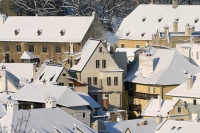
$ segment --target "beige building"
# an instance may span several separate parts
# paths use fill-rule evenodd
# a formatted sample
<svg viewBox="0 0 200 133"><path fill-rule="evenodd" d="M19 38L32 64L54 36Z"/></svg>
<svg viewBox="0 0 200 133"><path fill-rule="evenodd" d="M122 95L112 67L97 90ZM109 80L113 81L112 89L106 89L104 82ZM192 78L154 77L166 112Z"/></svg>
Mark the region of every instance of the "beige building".
<svg viewBox="0 0 200 133"><path fill-rule="evenodd" d="M119 28L116 34L116 35L119 39L118 43L118 47L125 48L137 48L145 46L147 43L150 44L157 44L152 39L152 35L156 34L157 30L159 29L160 33L165 31L164 27L168 28L169 32L175 32L176 35L178 31L179 32L185 32L185 25L188 23L187 27L191 30L190 31L195 29L196 31L200 31L199 20L200 16L198 13L200 9L200 5L179 5L178 0L172 0L172 5L165 5L155 4L153 0L151 4L143 4L139 5L136 9L125 18L124 19ZM188 36L186 32L186 36L180 37L178 38L184 38L182 39L188 38L189 34ZM172 38L172 42L177 42L176 38ZM166 39L165 41L163 37L163 41L166 42ZM156 40L159 41L161 40Z"/></svg>
<svg viewBox="0 0 200 133"><path fill-rule="evenodd" d="M191 73L195 74L199 72L200 68L196 66L193 65L189 62L181 55L176 51L175 50L163 49L157 49L152 47L148 47L141 52L139 56L139 59L132 67L124 80L125 88L128 92L129 98L129 115L130 117L134 117L139 116L141 112L145 107L151 98L157 98L158 93L160 95L162 99L172 99L172 97L170 96L166 96L165 94L170 91L172 90L180 84L185 81L187 74L187 73Z"/></svg>
<svg viewBox="0 0 200 133"><path fill-rule="evenodd" d="M117 108L121 108L122 92L123 91L122 86L123 70L119 68L115 61L109 52L106 47L106 42L105 42L98 40L88 40L81 52L80 58L78 63L71 68L70 70L75 73L74 76L79 80L83 82L88 84L89 92L90 96L92 97L106 110Z"/></svg>
<svg viewBox="0 0 200 133"><path fill-rule="evenodd" d="M2 14L0 17L0 46L1 44L0 51L0 60L4 62L21 62L20 58L24 51L32 52L40 59L39 62L42 63L47 59L52 60L56 62L62 62L65 58L64 59L65 52L72 54L75 52L80 52L82 47L85 43L90 37L95 38L102 38L104 31L103 27L94 13L93 12L93 16L83 16L85 17L77 16L76 17L70 16L51 16L47 17L37 16L6 16ZM69 52L71 48L71 53ZM70 61L67 62L70 63Z"/></svg>

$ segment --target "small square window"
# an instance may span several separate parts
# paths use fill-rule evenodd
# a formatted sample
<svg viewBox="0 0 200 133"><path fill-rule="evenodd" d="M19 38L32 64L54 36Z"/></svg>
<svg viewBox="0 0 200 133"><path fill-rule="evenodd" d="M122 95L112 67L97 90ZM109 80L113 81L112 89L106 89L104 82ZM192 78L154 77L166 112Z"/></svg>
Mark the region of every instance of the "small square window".
<svg viewBox="0 0 200 133"><path fill-rule="evenodd" d="M10 50L10 46L9 45L5 45L5 52L9 52Z"/></svg>
<svg viewBox="0 0 200 133"><path fill-rule="evenodd" d="M121 48L124 48L125 47L124 44L121 44Z"/></svg>
<svg viewBox="0 0 200 133"><path fill-rule="evenodd" d="M42 46L42 51L43 53L47 53L47 46Z"/></svg>
<svg viewBox="0 0 200 133"><path fill-rule="evenodd" d="M60 53L61 51L61 50L60 46L56 46L56 53Z"/></svg>
<svg viewBox="0 0 200 133"><path fill-rule="evenodd" d="M64 76L66 76L65 72L63 75Z"/></svg>
<svg viewBox="0 0 200 133"><path fill-rule="evenodd" d="M29 45L29 52L34 52L34 45Z"/></svg>
<svg viewBox="0 0 200 133"><path fill-rule="evenodd" d="M16 52L21 52L21 45L16 45Z"/></svg>
<svg viewBox="0 0 200 133"><path fill-rule="evenodd" d="M99 47L99 52L102 52L102 47Z"/></svg>

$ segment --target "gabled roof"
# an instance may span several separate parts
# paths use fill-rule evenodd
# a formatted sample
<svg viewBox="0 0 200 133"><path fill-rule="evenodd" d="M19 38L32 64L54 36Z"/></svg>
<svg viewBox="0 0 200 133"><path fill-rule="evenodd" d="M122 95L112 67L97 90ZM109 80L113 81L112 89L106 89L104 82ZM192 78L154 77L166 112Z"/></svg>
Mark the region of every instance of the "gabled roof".
<svg viewBox="0 0 200 133"><path fill-rule="evenodd" d="M26 51L25 50L20 58L21 59L38 59L38 57L32 52Z"/></svg>
<svg viewBox="0 0 200 133"><path fill-rule="evenodd" d="M124 133L127 129L128 128L130 129L132 133L155 133L156 129L156 128L158 125L157 123L156 125L155 118L148 118L146 119L138 119L130 120L115 122L104 122L104 123L106 126L107 131L110 133ZM143 120L147 120L147 125L142 126L142 124L141 124ZM141 126L136 126L139 125Z"/></svg>
<svg viewBox="0 0 200 133"><path fill-rule="evenodd" d="M101 108L101 106L91 97L86 93L84 92L78 92L76 93L86 101L89 103L90 107L94 109L97 108Z"/></svg>
<svg viewBox="0 0 200 133"><path fill-rule="evenodd" d="M82 42L83 39L92 23L94 19L94 16L8 16L4 24L0 26L0 40L3 41L14 41L33 42ZM41 35L38 35L38 30L41 31ZM15 29L18 33L19 31L18 35L15 35ZM61 35L62 30L64 33L64 35Z"/></svg>
<svg viewBox="0 0 200 133"><path fill-rule="evenodd" d="M172 5L167 5L145 4L141 4L123 20L116 34L119 38L119 39L136 40L152 40L152 34L155 34L158 28L162 33L164 28L164 26L168 25L169 27L169 32L173 31L173 23L177 18L178 22L178 31L181 32L185 32L185 26L187 22L191 25L195 26L195 31L200 31L200 29L199 20L196 24L194 20L200 18L200 16L198 13L200 9L200 5L180 5L176 8L173 8ZM162 19L159 23L158 19ZM146 33L143 35L142 37L142 33ZM143 19L145 19L144 21L143 23Z"/></svg>
<svg viewBox="0 0 200 133"><path fill-rule="evenodd" d="M158 127L157 126L156 133L175 133L173 132L178 133L191 133L189 132L195 133L199 133L200 128L200 124L199 122L185 121L184 121L166 120L168 119L164 120Z"/></svg>
<svg viewBox="0 0 200 133"><path fill-rule="evenodd" d="M148 51L149 49L153 59L153 72L151 73L145 78L142 76L142 69L139 69L139 61L137 61L129 71L125 79L124 78L124 82L130 82L144 84L163 85L175 85L183 83L186 80L187 74L185 74L185 71L193 75L199 72L200 72L200 68L196 66L193 65L188 61L181 55L175 50L165 49L158 49L150 47L151 48L147 48Z"/></svg>
<svg viewBox="0 0 200 133"><path fill-rule="evenodd" d="M12 113L10 113L5 116L0 120L1 126L2 127L7 127L6 130L10 133L13 128L13 127L17 129L17 131L20 129L25 132L28 132L35 131L38 133L57 133L55 129L55 128L63 133L73 133L74 131L75 126L85 133L96 133L96 131L85 125L71 116L65 112L58 108L51 109L43 108L42 109L22 110L17 110ZM23 120L29 120L26 122L22 122L22 124L23 125L19 126L19 120L22 120L22 116L23 116Z"/></svg>
<svg viewBox="0 0 200 133"><path fill-rule="evenodd" d="M147 116L154 117L162 115L160 116L165 117L169 116L168 115L168 111L169 112L172 110L179 100L166 100L162 99L161 102L161 108L159 111L159 101L158 99L154 99L152 98L148 103L144 109L141 114L141 116Z"/></svg>
<svg viewBox="0 0 200 133"><path fill-rule="evenodd" d="M193 81L193 85L191 89L187 89L187 82L185 82L180 85L169 92L165 94L168 95L177 97L181 97L194 98L200 98L200 73L199 73L197 74L195 75L197 76L193 76L194 80Z"/></svg>
<svg viewBox="0 0 200 133"><path fill-rule="evenodd" d="M85 45L84 45L82 50L81 53L81 58L77 65L73 65L72 69L71 67L70 70L81 71L82 71L85 66L90 58L93 54L100 43L102 41L96 40L88 40Z"/></svg>
<svg viewBox="0 0 200 133"><path fill-rule="evenodd" d="M77 94L69 87L65 86L47 85L31 84L27 84L14 94L12 95L11 99L19 101L25 101L34 102L45 103L45 99L49 97L55 97L56 99L56 103L59 105L66 107L86 106L87 106L90 104L82 98Z"/></svg>
<svg viewBox="0 0 200 133"><path fill-rule="evenodd" d="M54 84L56 84L58 78L63 70L64 70L68 71L62 66L50 65L45 65L47 64L43 63L38 73L37 74L36 81L35 79L34 83L38 83L41 84L45 79L45 83L49 85ZM67 75L66 76L67 78Z"/></svg>
<svg viewBox="0 0 200 133"><path fill-rule="evenodd" d="M0 69L3 65L4 66L6 67L6 71L7 70L14 75L20 80L28 79L30 82L33 77L34 64L32 63L0 63Z"/></svg>

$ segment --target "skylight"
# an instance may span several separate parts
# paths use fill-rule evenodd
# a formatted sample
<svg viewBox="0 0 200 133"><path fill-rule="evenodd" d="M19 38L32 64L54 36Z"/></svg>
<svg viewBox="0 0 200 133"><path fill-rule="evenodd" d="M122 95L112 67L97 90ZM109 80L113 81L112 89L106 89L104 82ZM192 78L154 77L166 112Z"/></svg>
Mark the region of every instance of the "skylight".
<svg viewBox="0 0 200 133"><path fill-rule="evenodd" d="M170 129L173 130L177 127L174 126Z"/></svg>
<svg viewBox="0 0 200 133"><path fill-rule="evenodd" d="M143 17L142 20L142 22L145 22L146 18L147 17Z"/></svg>

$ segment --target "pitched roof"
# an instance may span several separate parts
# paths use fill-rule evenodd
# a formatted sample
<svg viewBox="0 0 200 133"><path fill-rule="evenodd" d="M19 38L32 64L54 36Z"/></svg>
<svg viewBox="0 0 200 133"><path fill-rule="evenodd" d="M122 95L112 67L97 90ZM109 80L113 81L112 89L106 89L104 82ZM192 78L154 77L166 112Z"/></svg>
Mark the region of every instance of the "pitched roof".
<svg viewBox="0 0 200 133"><path fill-rule="evenodd" d="M154 118L148 118L146 119L138 119L130 120L115 122L104 122L106 126L107 131L110 133L124 133L127 129L128 128L134 133L134 132L141 133L139 132L144 133L155 133L156 129L156 126L157 128L158 124L157 125ZM147 125L141 126L141 122L144 120L147 120ZM140 126L137 126L137 124L140 124Z"/></svg>
<svg viewBox="0 0 200 133"><path fill-rule="evenodd" d="M200 6L198 5L180 5L176 8L173 8L172 5L163 5L149 4L143 5L145 4L141 4L123 20L116 34L119 38L119 39L136 40L152 40L152 34L156 33L157 29L160 29L160 31L163 31L163 27L167 25L169 26L169 31L173 31L173 23L177 18L178 20L178 31L181 32L185 32L185 27L186 23L189 23L190 25L194 25L196 31L200 31L200 29L199 20L196 24L194 20L200 18L200 16L198 13L199 9L200 11ZM144 23L141 19L145 19ZM158 19L162 19L159 23ZM141 36L142 33L144 33L144 36Z"/></svg>
<svg viewBox="0 0 200 133"><path fill-rule="evenodd" d="M77 94L83 98L83 99L89 103L90 107L94 109L97 108L101 108L101 106L91 97L86 93L84 92L77 92Z"/></svg>
<svg viewBox="0 0 200 133"><path fill-rule="evenodd" d="M96 40L88 40L85 45L84 45L82 50L81 53L81 58L77 65L73 65L71 69L70 67L70 70L81 71L82 71L82 70L87 63L90 58L100 43L102 41Z"/></svg>
<svg viewBox="0 0 200 133"><path fill-rule="evenodd" d="M96 133L94 130L87 126L82 123L71 116L65 112L58 108L51 109L43 108L42 109L22 110L17 110L12 113L10 113L3 117L0 121L2 127L7 127L6 130L10 133L13 127L12 126L18 130L20 129L26 132L34 131L38 133L48 133L46 132L53 133L57 133L55 129L55 128L62 132L62 133L66 133L71 132L69 133L75 132L75 127L79 128L82 131L86 133ZM23 119L26 120L28 119L28 122L23 122L21 126L20 127L18 123L22 118L23 115Z"/></svg>
<svg viewBox="0 0 200 133"><path fill-rule="evenodd" d="M25 50L20 58L21 59L37 59L38 57L32 52L26 51Z"/></svg>
<svg viewBox="0 0 200 133"><path fill-rule="evenodd" d="M156 133L175 133L173 132L178 133L188 133L190 132L195 133L199 133L200 128L200 124L199 122L185 121L184 121L166 120L168 119L164 120L158 127L157 126Z"/></svg>
<svg viewBox="0 0 200 133"><path fill-rule="evenodd" d="M35 42L81 42L86 34L94 19L94 16L43 16L8 16L4 24L0 26L0 40L3 41L16 41ZM15 35L15 30L19 31L18 35ZM42 31L41 35L38 35L38 30ZM62 37L61 33L61 30L65 32L65 33Z"/></svg>
<svg viewBox="0 0 200 133"><path fill-rule="evenodd" d="M27 84L14 94L11 97L11 99L19 101L27 101L34 102L45 103L45 99L49 97L55 97L57 101L56 101L58 105L61 105L67 107L85 106L87 106L89 105L87 101L86 101L77 94L69 87L65 86L47 85L31 84Z"/></svg>
<svg viewBox="0 0 200 133"><path fill-rule="evenodd" d="M37 72L37 76L34 82L34 83L38 83L41 84L45 79L45 83L49 85L54 84L56 83L58 78L63 70L67 70L62 66L50 65L45 65L47 64L43 63L38 73Z"/></svg>
<svg viewBox="0 0 200 133"><path fill-rule="evenodd" d="M4 66L6 67L6 71L7 70L14 75L20 80L27 79L28 79L30 82L33 77L33 73L34 67L33 63L0 63L0 69L3 65Z"/></svg>
<svg viewBox="0 0 200 133"><path fill-rule="evenodd" d="M10 83L17 89L19 89L23 86L20 84L20 80L14 75L13 74L6 70L6 78L9 82L10 80ZM9 87L9 86L8 85L8 87Z"/></svg>
<svg viewBox="0 0 200 133"><path fill-rule="evenodd" d="M187 74L185 74L185 71L193 75L199 72L200 72L200 68L198 67L193 65L189 62L181 55L175 50L163 49L158 49L150 47L151 48L147 48L148 51L149 49L153 59L153 72L151 73L145 78L142 76L142 69L139 68L139 62L138 60L129 71L124 81L136 83L146 84L167 85L175 85L180 84L186 80Z"/></svg>
<svg viewBox="0 0 200 133"><path fill-rule="evenodd" d="M156 116L154 117L161 115L162 117L166 117L168 116L168 112L171 111L179 100L166 100L162 99L161 102L161 108L159 111L159 101L158 99L154 99L152 98L148 103L144 109L141 114L141 116Z"/></svg>
<svg viewBox="0 0 200 133"><path fill-rule="evenodd" d="M193 81L193 85L191 89L187 89L187 81L183 83L169 92L165 94L167 95L181 97L196 98L200 98L200 73L199 73L197 74L194 76L193 75L194 80Z"/></svg>

